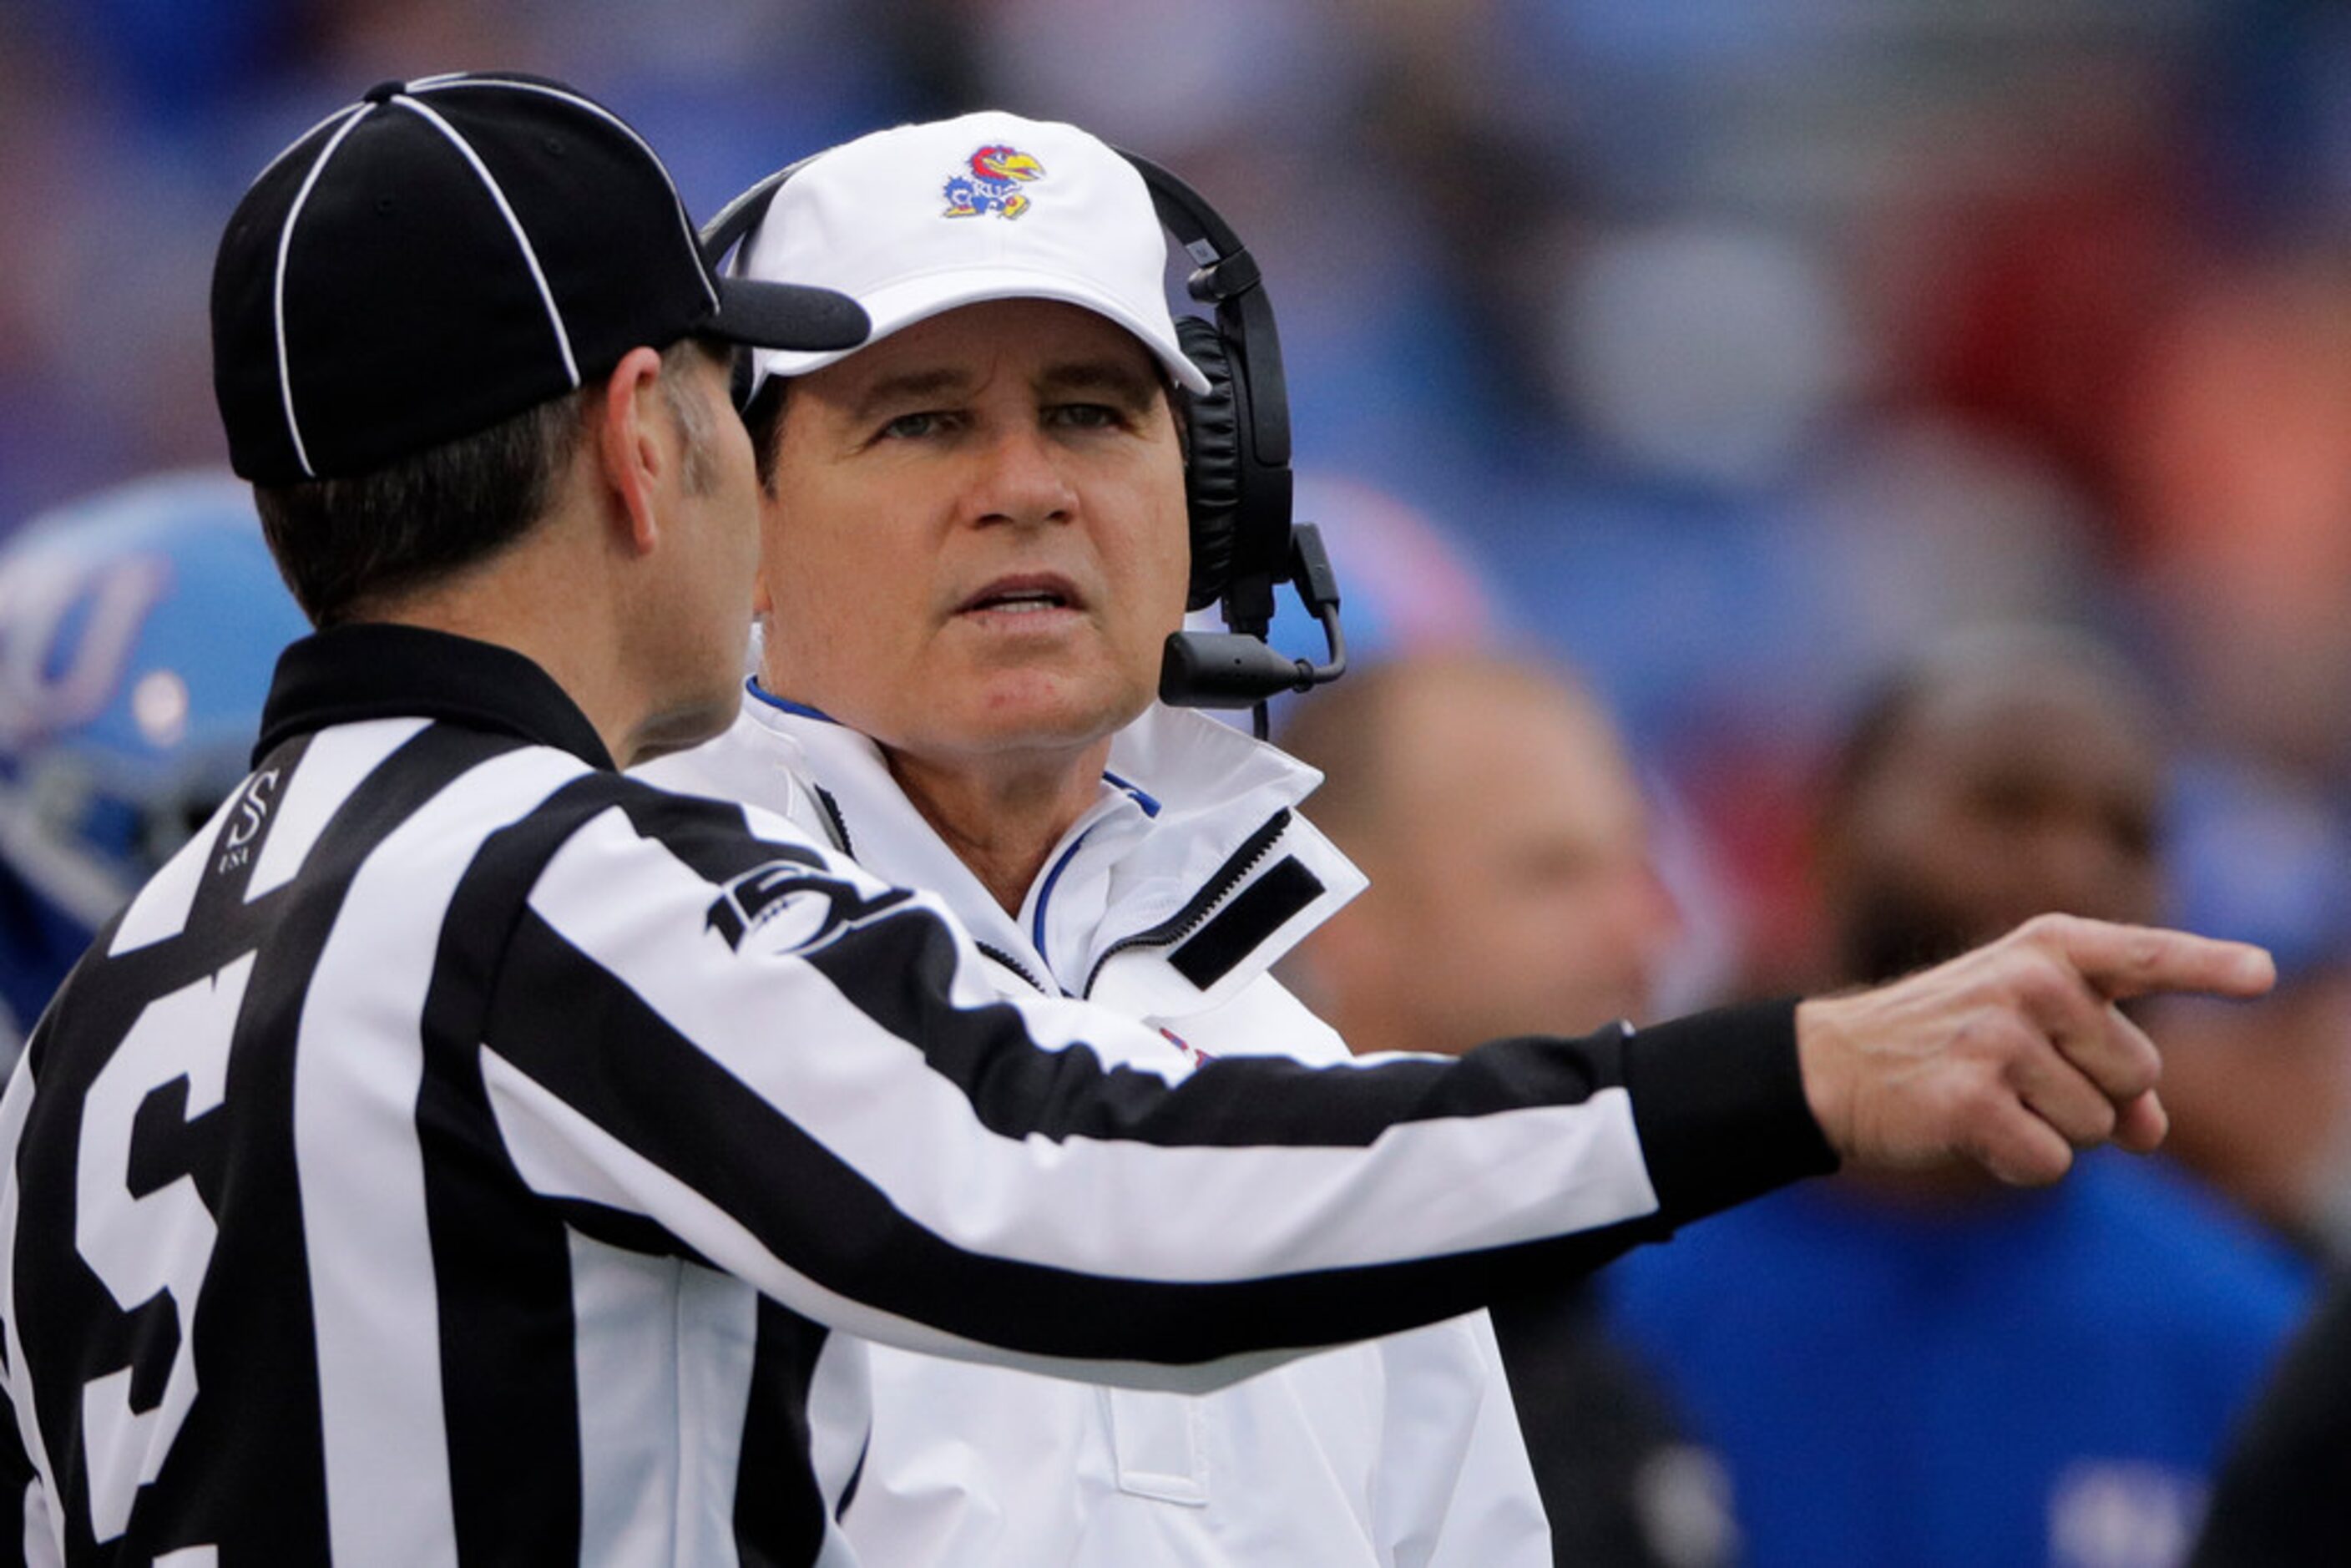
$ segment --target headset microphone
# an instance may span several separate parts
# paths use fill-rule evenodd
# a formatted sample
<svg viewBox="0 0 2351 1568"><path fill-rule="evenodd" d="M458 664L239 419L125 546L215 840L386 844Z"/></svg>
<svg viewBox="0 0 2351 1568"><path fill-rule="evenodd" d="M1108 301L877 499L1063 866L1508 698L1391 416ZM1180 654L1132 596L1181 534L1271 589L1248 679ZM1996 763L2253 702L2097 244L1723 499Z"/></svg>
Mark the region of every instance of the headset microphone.
<svg viewBox="0 0 2351 1568"><path fill-rule="evenodd" d="M1254 707L1255 733L1263 739L1268 729L1268 699L1286 692L1303 692L1339 678L1346 669L1345 643L1339 615L1340 592L1317 527L1301 521L1291 526L1289 581L1322 628L1328 658L1323 664L1292 658L1270 646L1259 631L1179 632L1169 635L1164 648L1158 695L1170 705L1210 708Z"/></svg>
<svg viewBox="0 0 2351 1568"><path fill-rule="evenodd" d="M1229 225L1190 185L1148 159L1126 152L1150 193L1160 220L1196 265L1186 285L1193 298L1213 308L1214 318L1177 317L1178 340L1212 385L1186 402L1186 493L1191 519L1193 570L1189 609L1219 602L1227 632L1173 632L1165 644L1158 693L1169 705L1219 708L1253 707L1255 734L1266 737L1270 697L1336 680L1345 665L1336 580L1316 528L1291 521L1290 435L1283 361L1260 267ZM1287 580L1323 628L1329 659L1320 664L1282 655L1264 642L1275 610L1275 587Z"/></svg>

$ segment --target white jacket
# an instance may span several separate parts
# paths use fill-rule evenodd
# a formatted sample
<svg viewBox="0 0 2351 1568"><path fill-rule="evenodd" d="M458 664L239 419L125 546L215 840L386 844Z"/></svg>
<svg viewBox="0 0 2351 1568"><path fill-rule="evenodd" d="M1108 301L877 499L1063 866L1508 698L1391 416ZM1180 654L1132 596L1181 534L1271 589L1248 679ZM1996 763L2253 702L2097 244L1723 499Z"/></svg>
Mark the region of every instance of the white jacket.
<svg viewBox="0 0 2351 1568"><path fill-rule="evenodd" d="M819 1368L810 1405L819 1451L856 1452L860 1373L870 1375L871 1435L843 1521L862 1560L878 1563L1128 1567L1220 1564L1541 1566L1552 1562L1548 1531L1487 1315L1311 1355L1217 1393L1187 1395L1116 1389L923 1356L836 1336ZM1267 972L1273 961L1365 884L1360 873L1292 809L1321 779L1314 770L1202 715L1156 706L1115 737L1099 800L1057 844L1016 919L1003 909L901 793L872 740L754 690L729 732L705 747L643 770L657 784L781 810L886 879L938 892L996 963L1004 993L1053 989L1117 1006L1203 1056L1274 1052L1336 1061L1346 1047Z"/></svg>

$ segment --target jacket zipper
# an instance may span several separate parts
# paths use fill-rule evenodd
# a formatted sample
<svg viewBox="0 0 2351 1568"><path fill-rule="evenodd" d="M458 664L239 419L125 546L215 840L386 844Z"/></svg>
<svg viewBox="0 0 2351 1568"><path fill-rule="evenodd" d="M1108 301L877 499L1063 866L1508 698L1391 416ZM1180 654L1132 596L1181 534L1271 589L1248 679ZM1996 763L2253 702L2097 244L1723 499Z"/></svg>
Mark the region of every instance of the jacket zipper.
<svg viewBox="0 0 2351 1568"><path fill-rule="evenodd" d="M974 937L975 946L983 956L1017 975L1033 988L1049 997L1068 994L1042 983L1015 956L990 944Z"/></svg>
<svg viewBox="0 0 2351 1568"><path fill-rule="evenodd" d="M1100 955L1079 995L1089 997L1102 969L1110 959L1131 948L1148 946L1174 946L1205 922L1214 908L1245 879L1285 832L1292 813L1285 807L1264 823L1217 871L1193 900L1162 924L1117 940Z"/></svg>
<svg viewBox="0 0 2351 1568"><path fill-rule="evenodd" d="M1016 975L1032 988L1048 997L1068 995L1055 987L1049 987L1029 971L1016 956L975 936L974 945L983 956ZM834 796L822 786L811 781L810 785L829 822L835 846L841 852L853 860L855 855L844 816Z"/></svg>

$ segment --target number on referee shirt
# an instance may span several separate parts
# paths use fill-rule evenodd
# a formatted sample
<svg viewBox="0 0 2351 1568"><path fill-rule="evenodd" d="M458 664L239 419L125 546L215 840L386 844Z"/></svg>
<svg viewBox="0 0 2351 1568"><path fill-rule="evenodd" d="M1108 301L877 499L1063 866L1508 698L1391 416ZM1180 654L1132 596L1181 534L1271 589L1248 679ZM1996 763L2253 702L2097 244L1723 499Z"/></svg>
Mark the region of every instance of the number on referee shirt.
<svg viewBox="0 0 2351 1568"><path fill-rule="evenodd" d="M185 1114L191 1121L222 1103L234 1026L256 961L249 952L214 974L152 1002L92 1082L84 1103L77 1176L77 1244L83 1258L125 1312L169 1292L179 1336L160 1403L144 1412L133 1409L129 1365L86 1384L82 1409L94 1537L102 1543L126 1531L137 1488L155 1479L196 1395L192 1319L217 1236L215 1221L191 1176L183 1174L143 1195L131 1191L133 1127L141 1107L155 1092L183 1078L188 1082Z"/></svg>

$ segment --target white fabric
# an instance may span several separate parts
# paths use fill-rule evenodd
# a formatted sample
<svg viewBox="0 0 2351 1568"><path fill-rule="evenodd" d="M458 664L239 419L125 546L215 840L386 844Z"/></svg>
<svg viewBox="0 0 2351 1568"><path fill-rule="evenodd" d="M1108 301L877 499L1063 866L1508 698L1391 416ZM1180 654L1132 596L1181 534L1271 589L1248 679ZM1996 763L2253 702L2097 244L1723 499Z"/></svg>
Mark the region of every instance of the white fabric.
<svg viewBox="0 0 2351 1568"><path fill-rule="evenodd" d="M817 155L785 179L766 216L741 242L732 270L737 277L831 287L853 297L871 318L870 343L946 309L993 298L1045 298L1085 307L1123 327L1149 346L1176 381L1196 393L1208 391L1208 381L1180 348L1165 295L1165 242L1148 191L1135 167L1101 141L1076 127L990 111L874 132ZM855 350L800 351L761 348L753 351L753 390L769 375L806 375ZM997 153L994 177L974 166L984 152Z"/></svg>
<svg viewBox="0 0 2351 1568"><path fill-rule="evenodd" d="M863 1561L927 1564L1043 1563L1127 1568L1199 1563L1531 1567L1551 1563L1549 1533L1485 1313L1309 1356L1235 1385L1199 1395L1110 1388L871 1345L872 1442L845 1530ZM1311 826L1294 817L1250 873L1296 855L1326 891L1203 993L1167 965L1165 946L1134 946L1103 956L1123 937L1161 925L1270 821L1320 782L1312 769L1199 715L1157 707L1116 738L1101 800L1063 837L1017 916L1003 910L900 793L872 742L843 727L753 697L726 737L643 770L664 787L751 801L789 814L810 833L837 837L876 875L935 891L980 941L1028 972L998 969L1008 998L1043 984L1105 1001L1206 1056L1271 1052L1343 1063L1345 1045L1266 972L1272 960L1364 885L1361 875ZM1179 1186L1167 1195L1170 1226L1182 1228L1199 1196Z"/></svg>
<svg viewBox="0 0 2351 1568"><path fill-rule="evenodd" d="M330 1541L337 1563L389 1567L455 1563L442 1396L440 1322L426 1208L424 1161L412 1127L424 1065L422 1016L439 946L438 918L489 831L527 812L579 772L569 755L535 747L511 752L475 768L390 833L357 875L314 969L302 1016L294 1087L294 1141L315 1325ZM381 1050L341 1050L354 1016L382 1019Z"/></svg>

